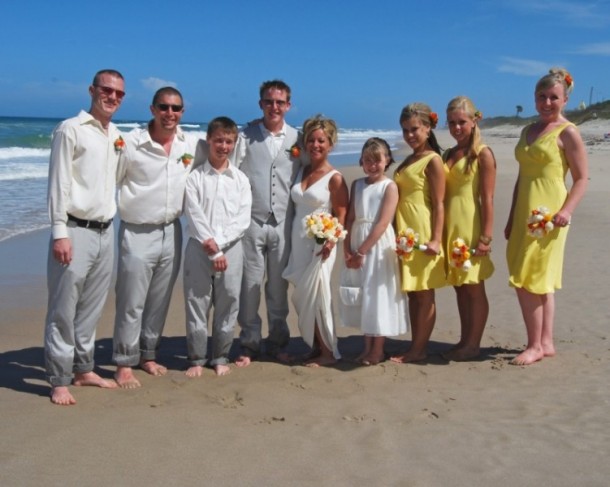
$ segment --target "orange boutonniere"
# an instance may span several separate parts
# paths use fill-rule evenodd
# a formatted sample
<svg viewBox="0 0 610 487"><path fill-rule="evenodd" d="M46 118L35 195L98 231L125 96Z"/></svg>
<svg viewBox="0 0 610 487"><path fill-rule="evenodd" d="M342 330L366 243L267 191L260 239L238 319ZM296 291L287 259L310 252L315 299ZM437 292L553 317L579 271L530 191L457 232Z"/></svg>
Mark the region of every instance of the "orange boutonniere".
<svg viewBox="0 0 610 487"><path fill-rule="evenodd" d="M573 80L572 76L568 73L567 73L564 78L568 88L571 88L573 84Z"/></svg>
<svg viewBox="0 0 610 487"><path fill-rule="evenodd" d="M182 162L185 168L189 166L192 162L194 157L190 154L188 153L184 153L178 160L178 162Z"/></svg>
<svg viewBox="0 0 610 487"><path fill-rule="evenodd" d="M125 142L121 135L114 141L114 146L115 152L120 153L123 149L125 146Z"/></svg>
<svg viewBox="0 0 610 487"><path fill-rule="evenodd" d="M286 151L291 157L295 158L299 158L301 154L301 150L299 146L295 143L290 149Z"/></svg>
<svg viewBox="0 0 610 487"><path fill-rule="evenodd" d="M431 127L432 129L436 128L436 127L438 123L438 114L434 112L431 112L429 116L430 121L431 123Z"/></svg>

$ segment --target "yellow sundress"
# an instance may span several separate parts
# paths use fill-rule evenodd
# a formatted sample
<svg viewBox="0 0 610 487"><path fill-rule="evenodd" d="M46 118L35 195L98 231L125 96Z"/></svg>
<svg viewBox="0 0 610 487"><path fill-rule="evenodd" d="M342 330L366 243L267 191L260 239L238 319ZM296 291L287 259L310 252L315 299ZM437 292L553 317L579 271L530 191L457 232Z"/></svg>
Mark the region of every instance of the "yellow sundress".
<svg viewBox="0 0 610 487"><path fill-rule="evenodd" d="M519 163L519 178L517 198L511 232L508 242L506 252L509 274L509 284L514 287L524 288L533 294L545 294L561 288L564 250L569 227L556 227L546 235L539 239L528 235L526 222L532 210L540 206L546 206L553 215L562 207L567 196L565 178L568 171L568 164L564 153L557 144L559 134L572 123L566 122L546 134L538 137L531 145L527 143L527 134L531 125L525 128L515 149L515 156Z"/></svg>
<svg viewBox="0 0 610 487"><path fill-rule="evenodd" d="M467 271L450 266L450 257L452 249L452 242L459 237L463 239L467 245L473 248L477 245L481 232L480 181L480 175L478 161L473 163L468 173L464 173L467 163L466 157L462 157L450 168L446 163L444 166L446 179L444 236L443 234L444 250L447 256L446 262L447 280L448 284L455 286L466 284L476 284L490 277L494 271L494 267L489 255L480 257L472 256L470 260L473 266ZM443 160L449 155L445 152ZM479 150L484 149L484 144Z"/></svg>
<svg viewBox="0 0 610 487"><path fill-rule="evenodd" d="M432 158L438 154L431 153L403 168L393 176L399 190L399 199L395 219L397 233L411 227L419 236L419 243L424 244L431 239L432 217L432 205L428 180L424 171ZM441 247L441 253L437 257L415 249L407 261L400 259L401 277L401 288L403 292L416 291L439 288L446 285L443 251Z"/></svg>

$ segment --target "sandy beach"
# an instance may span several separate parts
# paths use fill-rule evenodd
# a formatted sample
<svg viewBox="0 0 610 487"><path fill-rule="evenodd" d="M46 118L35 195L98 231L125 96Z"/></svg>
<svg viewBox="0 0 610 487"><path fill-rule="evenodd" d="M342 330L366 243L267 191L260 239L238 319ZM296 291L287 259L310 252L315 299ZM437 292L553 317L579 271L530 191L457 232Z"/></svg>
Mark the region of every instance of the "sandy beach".
<svg viewBox="0 0 610 487"><path fill-rule="evenodd" d="M484 140L494 151L498 165L493 256L496 272L486 285L491 308L480 360L465 363L447 362L438 355L459 340L459 323L453 288L445 288L437 292L438 315L427 362L405 365L388 362L363 368L349 360L359 353L363 341L357 329L339 328L339 348L346 358L335 367L314 369L262 361L219 378L208 368L201 379L185 378L186 352L181 278L175 290L158 361L170 367L168 376L157 378L135 370L144 387L134 390L72 389L78 405L64 408L50 404L44 375L42 342L46 305L46 259L49 231L42 231L0 242L0 421L1 427L0 466L2 486L69 485L114 486L183 484L250 486L367 485L390 486L488 486L493 485L606 486L610 475L610 345L608 327L610 311L606 278L610 261L604 238L610 236L609 187L610 127L609 121L590 121L580 127L589 153L590 186L574 217L568 238L562 290L557 292L556 338L557 356L523 368L508 363L525 345L526 335L515 293L508 287L503 232L518 167L512 154L521 129L510 125L484 130ZM96 358L99 373L110 379L115 368L111 363L114 293L112 289L97 333ZM304 351L293 311L290 316L292 352ZM389 353L405 349L409 333L387 345ZM349 182L362 174L359 167L340 168ZM452 144L447 131L437 131L442 146Z"/></svg>

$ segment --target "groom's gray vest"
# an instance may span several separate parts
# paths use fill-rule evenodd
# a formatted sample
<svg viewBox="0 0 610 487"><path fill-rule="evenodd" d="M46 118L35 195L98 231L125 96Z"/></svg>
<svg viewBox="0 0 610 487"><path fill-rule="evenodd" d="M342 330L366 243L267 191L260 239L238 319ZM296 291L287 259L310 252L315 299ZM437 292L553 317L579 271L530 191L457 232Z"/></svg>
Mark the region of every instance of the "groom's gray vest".
<svg viewBox="0 0 610 487"><path fill-rule="evenodd" d="M286 133L283 144L276 158L272 159L259 124L247 127L242 131L247 147L246 156L239 167L249 179L252 187L252 218L261 223L266 223L273 214L277 223L281 223L286 217L290 202L290 190L300 167L300 159L290 158L289 149L298 141L298 131L291 126L285 125Z"/></svg>

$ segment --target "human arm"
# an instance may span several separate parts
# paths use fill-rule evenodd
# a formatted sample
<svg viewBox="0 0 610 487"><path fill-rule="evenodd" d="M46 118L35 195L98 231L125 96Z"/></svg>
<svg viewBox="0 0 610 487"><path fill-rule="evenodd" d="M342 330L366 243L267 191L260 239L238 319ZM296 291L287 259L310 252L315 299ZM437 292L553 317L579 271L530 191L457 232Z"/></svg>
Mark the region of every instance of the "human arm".
<svg viewBox="0 0 610 487"><path fill-rule="evenodd" d="M514 214L514 210L517 198L518 192L519 180L518 176L514 186L511 204L509 214L506 225L504 231L504 235L507 240L510 236L512 229Z"/></svg>
<svg viewBox="0 0 610 487"><path fill-rule="evenodd" d="M341 225L345 225L345 221L349 204L349 194L346 182L342 175L339 173L335 173L331 178L329 182L331 209L333 216L335 216ZM327 240L324 244L320 253L323 259L324 260L329 257L331 252L335 245L335 243Z"/></svg>
<svg viewBox="0 0 610 487"><path fill-rule="evenodd" d="M346 218L345 228L347 232L346 237L344 241L344 255L345 263L348 268L352 268L352 262L353 255L351 247L351 232L352 228L355 218L355 195L356 181L354 181L351 186L350 191L350 197L349 206Z"/></svg>
<svg viewBox="0 0 610 487"><path fill-rule="evenodd" d="M184 213L189 226L189 230L193 237L201 243L207 255L214 255L218 253L219 249L214 239L214 234L210 224L209 219L204 210L203 193L204 189L203 172L199 169L192 172L187 179L185 191L184 208Z"/></svg>
<svg viewBox="0 0 610 487"><path fill-rule="evenodd" d="M556 213L553 220L556 225L563 226L569 224L573 213L585 193L588 183L588 163L586 151L583 141L578 131L575 127L571 126L563 130L559 137L569 168L573 183L566 199L560 210Z"/></svg>
<svg viewBox="0 0 610 487"><path fill-rule="evenodd" d="M496 162L493 152L488 147L484 147L478 155L479 177L479 188L481 213L480 232L479 241L473 246L476 250L476 255L486 255L491 249L491 242L493 234L493 226L494 208L493 203L496 173Z"/></svg>
<svg viewBox="0 0 610 487"><path fill-rule="evenodd" d="M444 221L444 205L445 183L445 175L442 161L440 157L434 156L429 162L425 170L425 172L429 185L432 217L431 228L431 240L425 244L427 246L426 253L434 255L438 255L440 251Z"/></svg>

